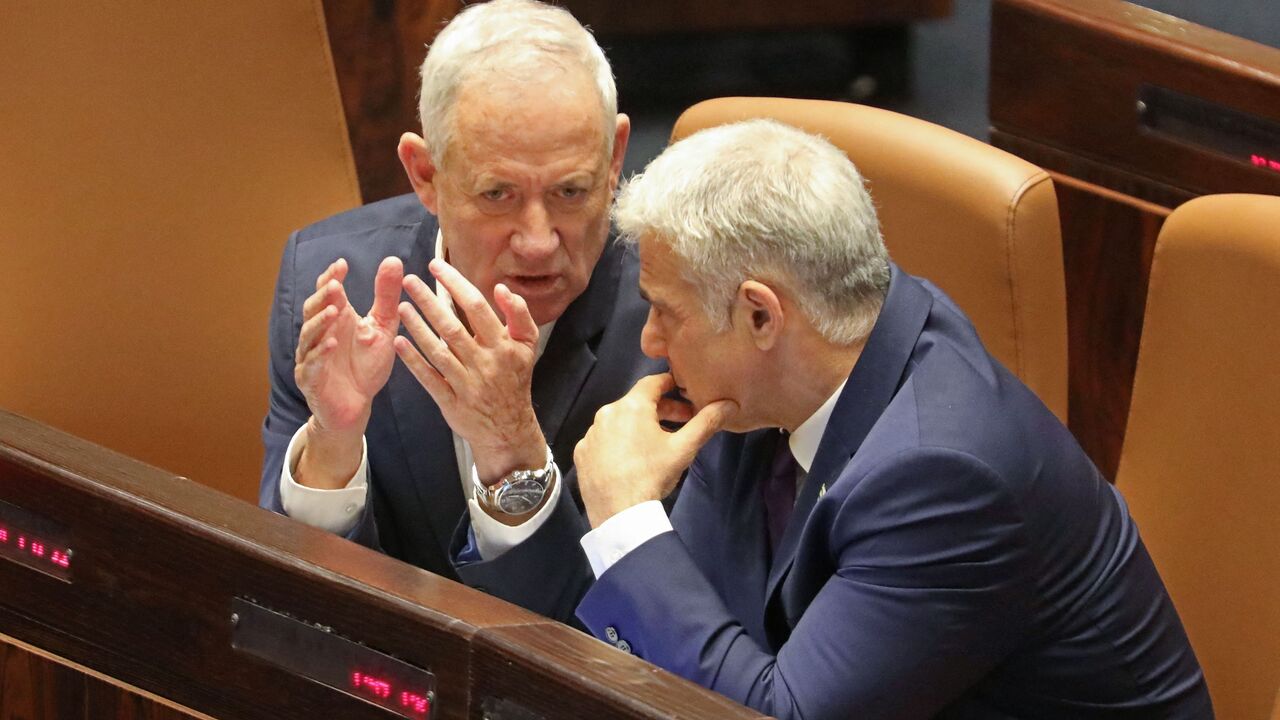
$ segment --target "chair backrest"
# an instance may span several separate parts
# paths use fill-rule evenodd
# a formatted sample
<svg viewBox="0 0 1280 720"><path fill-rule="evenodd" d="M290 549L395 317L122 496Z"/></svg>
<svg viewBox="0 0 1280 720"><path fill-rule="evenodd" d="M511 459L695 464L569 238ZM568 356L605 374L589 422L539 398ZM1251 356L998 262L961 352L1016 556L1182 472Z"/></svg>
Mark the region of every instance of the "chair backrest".
<svg viewBox="0 0 1280 720"><path fill-rule="evenodd" d="M1064 421L1067 413L1067 352L1065 290L1056 196L1049 175L1030 163L964 135L924 121L877 108L841 102L774 98L722 98L701 102L682 113L672 133L673 142L706 127L752 118L768 117L823 136L845 151L868 181L892 258L907 271L931 280L949 294L970 317L990 352L1022 379Z"/></svg>
<svg viewBox="0 0 1280 720"><path fill-rule="evenodd" d="M1280 300L1280 197L1255 195L1209 195L1187 202L1172 213L1160 232L1154 256L1130 412L1117 481L1178 610L1206 675L1219 717L1266 719L1280 687L1280 326L1276 323Z"/></svg>
<svg viewBox="0 0 1280 720"><path fill-rule="evenodd" d="M250 500L255 496L261 458L259 431L267 400L266 324L281 251L290 229L357 204L360 199L319 0L232 1L215 3L0 3L0 339L0 405Z"/></svg>

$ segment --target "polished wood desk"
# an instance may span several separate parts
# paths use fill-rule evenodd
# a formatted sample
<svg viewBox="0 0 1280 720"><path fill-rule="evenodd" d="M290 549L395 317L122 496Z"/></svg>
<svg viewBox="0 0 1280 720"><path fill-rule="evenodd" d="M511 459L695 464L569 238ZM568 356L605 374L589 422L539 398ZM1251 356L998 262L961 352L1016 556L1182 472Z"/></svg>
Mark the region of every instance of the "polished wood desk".
<svg viewBox="0 0 1280 720"><path fill-rule="evenodd" d="M581 633L468 588L12 414L0 410L0 718L34 720L75 717L275 719L506 718L517 720L564 718L752 718L760 715Z"/></svg>
<svg viewBox="0 0 1280 720"><path fill-rule="evenodd" d="M1266 124L1280 123L1280 51L1117 0L995 0L993 5L990 101L991 142L1049 170L1057 187L1067 285L1069 348L1069 425L1105 475L1114 479L1127 418L1152 255L1158 231L1172 208L1198 195L1226 192L1280 194L1280 135Z"/></svg>

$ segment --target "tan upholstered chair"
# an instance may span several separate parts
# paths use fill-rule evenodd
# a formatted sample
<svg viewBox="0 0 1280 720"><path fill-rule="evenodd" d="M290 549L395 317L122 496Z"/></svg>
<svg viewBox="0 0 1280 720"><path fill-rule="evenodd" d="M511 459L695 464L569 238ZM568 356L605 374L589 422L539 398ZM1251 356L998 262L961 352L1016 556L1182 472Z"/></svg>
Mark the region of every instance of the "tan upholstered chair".
<svg viewBox="0 0 1280 720"><path fill-rule="evenodd" d="M1067 409L1067 364L1065 290L1057 204L1051 180L1043 170L996 148L931 123L876 108L840 102L769 98L723 98L702 102L683 112L672 133L673 142L703 128L748 118L769 117L824 136L846 152L867 179L892 257L908 272L928 278L947 292L972 319L988 349L1039 395L1046 405L1065 421Z"/></svg>
<svg viewBox="0 0 1280 720"><path fill-rule="evenodd" d="M1280 313L1280 197L1253 195L1216 195L1192 200L1174 211L1163 226L1155 250L1132 401L1117 481L1181 616L1206 675L1219 718L1266 719L1280 688Z"/></svg>
<svg viewBox="0 0 1280 720"><path fill-rule="evenodd" d="M0 405L248 499L255 497L261 458L259 428L267 400L266 322L281 251L289 230L360 202L319 0L235 1L214 3L0 3L0 360Z"/></svg>

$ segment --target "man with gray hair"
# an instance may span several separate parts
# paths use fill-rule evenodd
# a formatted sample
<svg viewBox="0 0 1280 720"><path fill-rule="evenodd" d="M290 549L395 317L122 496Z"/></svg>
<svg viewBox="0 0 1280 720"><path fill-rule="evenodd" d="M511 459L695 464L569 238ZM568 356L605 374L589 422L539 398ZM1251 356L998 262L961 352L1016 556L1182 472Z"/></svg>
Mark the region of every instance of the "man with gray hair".
<svg viewBox="0 0 1280 720"><path fill-rule="evenodd" d="M477 559L496 558L538 526L523 521L548 514L562 473L572 474L572 450L600 406L621 396L637 378L660 367L639 354L639 335L647 309L633 291L638 265L633 252L609 242L609 212L629 137L629 120L619 113L610 66L593 37L565 10L529 0L496 0L466 8L437 36L423 64L420 113L424 135L405 133L397 150L415 193L350 211L295 232L286 245L270 321L271 399L263 430L266 453L260 495L261 505L376 548L439 574L456 577L446 551L453 532L470 508ZM447 353L424 323L423 315L450 344ZM399 330L402 319L419 346ZM400 303L402 288L416 304Z"/></svg>
<svg viewBox="0 0 1280 720"><path fill-rule="evenodd" d="M1102 478L1060 422L1031 392L986 352L968 320L938 288L902 272L889 261L870 199L852 162L825 140L771 121L756 120L702 131L670 147L623 189L614 209L619 232L639 246L641 291L652 304L641 342L647 355L670 361L670 372L644 378L622 399L603 408L575 452L577 476L591 527L580 539L595 580L575 610L592 634L700 684L778 718L1212 718L1205 682L1182 626L1119 494ZM528 580L569 555L544 543L542 563L509 570L507 593L538 592ZM660 502L684 474L684 483L669 519ZM541 533L525 541L529 549L549 538ZM671 433L662 422L685 423Z"/></svg>

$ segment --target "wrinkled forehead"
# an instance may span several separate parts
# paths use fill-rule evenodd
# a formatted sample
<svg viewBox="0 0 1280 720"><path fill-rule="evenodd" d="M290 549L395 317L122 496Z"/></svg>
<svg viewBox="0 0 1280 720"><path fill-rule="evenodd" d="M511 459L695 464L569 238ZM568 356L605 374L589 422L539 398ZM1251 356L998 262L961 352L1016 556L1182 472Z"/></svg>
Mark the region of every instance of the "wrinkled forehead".
<svg viewBox="0 0 1280 720"><path fill-rule="evenodd" d="M588 153L597 161L606 164L611 156L601 100L593 82L583 69L551 67L536 72L532 71L516 76L494 73L483 73L471 77L459 87L452 114L452 141L445 155L473 155L473 151L492 147L515 153L534 156L551 152L558 148ZM454 149L463 149L464 153L454 153Z"/></svg>
<svg viewBox="0 0 1280 720"><path fill-rule="evenodd" d="M640 271L639 282L642 293L652 302L656 299L671 301L680 296L694 292L695 288L688 282L686 274L686 261L674 252L668 242L654 234L642 234L637 243L637 248L640 259Z"/></svg>

